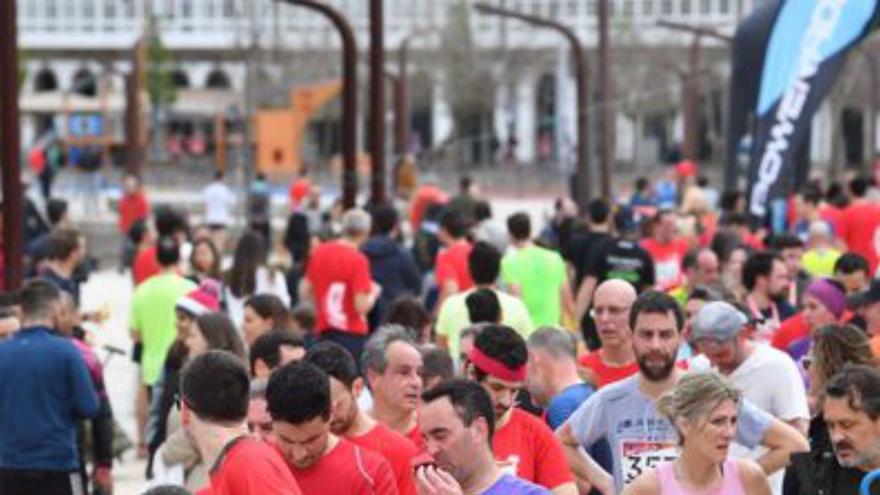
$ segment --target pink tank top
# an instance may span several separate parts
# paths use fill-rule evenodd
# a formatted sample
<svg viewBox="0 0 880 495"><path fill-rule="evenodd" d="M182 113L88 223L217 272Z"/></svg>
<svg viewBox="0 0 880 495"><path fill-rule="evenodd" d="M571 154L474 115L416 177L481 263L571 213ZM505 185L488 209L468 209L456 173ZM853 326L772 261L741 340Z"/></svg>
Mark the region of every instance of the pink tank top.
<svg viewBox="0 0 880 495"><path fill-rule="evenodd" d="M745 491L741 480L737 462L735 459L727 459L723 465L723 483L717 490L701 492L687 490L680 485L676 479L674 471L674 466L672 462L664 463L658 465L658 476L661 488L660 495L745 495Z"/></svg>

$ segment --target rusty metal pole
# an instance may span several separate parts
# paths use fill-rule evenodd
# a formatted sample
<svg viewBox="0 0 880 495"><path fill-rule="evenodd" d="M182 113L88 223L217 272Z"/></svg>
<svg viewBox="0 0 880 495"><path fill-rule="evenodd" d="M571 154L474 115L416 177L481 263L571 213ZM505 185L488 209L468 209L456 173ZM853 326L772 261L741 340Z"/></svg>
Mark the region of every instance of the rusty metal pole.
<svg viewBox="0 0 880 495"><path fill-rule="evenodd" d="M317 0L277 0L319 12L330 20L341 36L343 54L342 125L342 136L343 168L342 189L343 208L348 209L355 207L358 185L356 162L357 136L356 132L357 118L357 48L353 30L350 24L343 15L333 8Z"/></svg>
<svg viewBox="0 0 880 495"><path fill-rule="evenodd" d="M868 46L860 48L865 59L868 71L870 91L869 114L867 121L866 132L867 136L866 143L868 152L865 157L865 173L871 174L873 170L874 162L876 155L876 121L878 106L878 90L877 86L880 81L878 81L878 62Z"/></svg>
<svg viewBox="0 0 880 495"><path fill-rule="evenodd" d="M690 50L689 69L683 77L683 124L684 129L683 146L683 157L688 160L698 161L700 136L699 109L700 94L698 81L701 61L701 35L696 32Z"/></svg>
<svg viewBox="0 0 880 495"><path fill-rule="evenodd" d="M0 6L0 39L4 40L0 45L0 159L2 165L3 215L3 251L5 262L5 290L14 290L20 288L23 272L23 235L24 202L20 168L20 128L18 100L19 89L18 80L18 50L16 18L16 1L1 1Z"/></svg>
<svg viewBox="0 0 880 495"><path fill-rule="evenodd" d="M715 38L728 44L732 43L733 37L722 33L713 28L685 24L661 19L657 22L658 26L674 30L692 33L694 37L690 50L689 71L683 75L682 99L684 126L684 137L682 149L684 158L697 161L699 154L700 133L699 114L699 81L702 47L701 42L703 37Z"/></svg>
<svg viewBox="0 0 880 495"><path fill-rule="evenodd" d="M589 130L588 107L589 96L588 85L588 71L586 53L578 37L572 29L555 21L478 2L474 4L475 8L482 13L512 18L541 27L555 30L560 33L568 40L574 58L577 95L577 169L576 173L577 195L576 202L582 206L586 206L591 197L591 174L589 162Z"/></svg>
<svg viewBox="0 0 880 495"><path fill-rule="evenodd" d="M385 0L370 0L370 94L371 100L370 109L371 189L371 204L378 205L386 203L385 134L385 88L383 79L385 68L383 6Z"/></svg>
<svg viewBox="0 0 880 495"><path fill-rule="evenodd" d="M599 96L601 112L600 127L602 147L600 156L602 175L602 195L606 198L611 198L611 173L615 155L614 134L614 112L611 104L612 98L612 63L610 54L609 27L609 0L599 0L597 7L599 34L598 44L599 86Z"/></svg>

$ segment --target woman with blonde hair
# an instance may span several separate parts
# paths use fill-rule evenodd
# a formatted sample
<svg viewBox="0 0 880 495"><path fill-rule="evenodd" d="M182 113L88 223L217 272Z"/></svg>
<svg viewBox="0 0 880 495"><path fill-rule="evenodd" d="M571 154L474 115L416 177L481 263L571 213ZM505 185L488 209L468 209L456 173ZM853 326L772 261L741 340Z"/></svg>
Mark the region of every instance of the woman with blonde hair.
<svg viewBox="0 0 880 495"><path fill-rule="evenodd" d="M742 459L728 459L729 447L735 440L737 416L742 395L726 380L713 371L686 374L673 390L660 398L657 408L675 427L679 435L680 447L679 457L675 461L662 463L638 477L622 492L627 495L767 495L771 493L767 477L754 461Z"/></svg>

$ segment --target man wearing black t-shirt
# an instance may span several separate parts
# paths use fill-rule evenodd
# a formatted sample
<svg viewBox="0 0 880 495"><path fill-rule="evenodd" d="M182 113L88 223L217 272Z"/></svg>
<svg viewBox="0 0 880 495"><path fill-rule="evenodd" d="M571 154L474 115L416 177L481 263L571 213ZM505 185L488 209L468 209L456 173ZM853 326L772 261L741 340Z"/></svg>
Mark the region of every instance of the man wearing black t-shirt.
<svg viewBox="0 0 880 495"><path fill-rule="evenodd" d="M593 248L585 277L578 289L576 301L577 317L588 346L592 349L600 347L593 320L589 317L588 310L592 303L593 293L597 285L609 279L621 279L631 283L639 293L652 287L655 282L654 264L648 252L640 246L636 240L637 234L637 223L632 211L627 208L623 208L615 214L615 224L620 237L607 239Z"/></svg>
<svg viewBox="0 0 880 495"><path fill-rule="evenodd" d="M573 290L577 291L583 282L590 268L592 254L596 247L606 241L611 240L611 208L606 200L599 198L591 201L588 206L588 230L575 234L567 251L562 253L566 260L572 267L574 274L574 283Z"/></svg>

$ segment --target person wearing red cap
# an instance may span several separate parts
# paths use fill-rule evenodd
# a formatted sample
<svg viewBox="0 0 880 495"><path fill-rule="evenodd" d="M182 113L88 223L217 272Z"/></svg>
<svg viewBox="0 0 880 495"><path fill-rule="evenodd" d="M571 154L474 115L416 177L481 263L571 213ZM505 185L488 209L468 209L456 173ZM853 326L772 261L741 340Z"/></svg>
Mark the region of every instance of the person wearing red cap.
<svg viewBox="0 0 880 495"><path fill-rule="evenodd" d="M545 487L557 495L578 493L573 477L566 462L564 451L548 426L538 418L514 406L516 397L525 384L528 353L525 340L511 327L491 324L483 328L475 339L473 347L468 356L467 372L469 377L481 384L491 398L495 413L495 435L493 441L493 450L496 460L503 471Z"/></svg>

